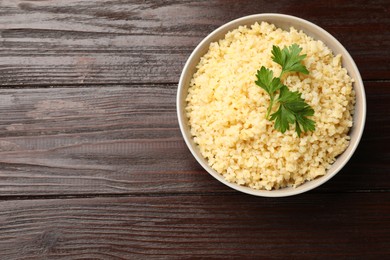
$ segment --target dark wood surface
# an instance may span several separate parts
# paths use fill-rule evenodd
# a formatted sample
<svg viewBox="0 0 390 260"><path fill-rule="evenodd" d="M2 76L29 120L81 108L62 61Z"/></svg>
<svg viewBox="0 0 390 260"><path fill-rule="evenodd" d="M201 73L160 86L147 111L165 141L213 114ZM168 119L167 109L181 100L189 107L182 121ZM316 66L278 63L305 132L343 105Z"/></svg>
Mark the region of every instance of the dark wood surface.
<svg viewBox="0 0 390 260"><path fill-rule="evenodd" d="M231 258L240 259L301 258L390 259L390 108L390 1L162 1L78 0L36 1L2 0L0 4L0 259L150 259ZM224 186L207 174L189 153L178 128L175 103L177 84L183 65L193 49L207 34L226 22L245 15L271 12L286 13L310 20L333 34L350 52L360 69L366 89L368 110L366 128L359 148L345 168L326 184L305 194L287 198L259 198L239 193Z"/></svg>

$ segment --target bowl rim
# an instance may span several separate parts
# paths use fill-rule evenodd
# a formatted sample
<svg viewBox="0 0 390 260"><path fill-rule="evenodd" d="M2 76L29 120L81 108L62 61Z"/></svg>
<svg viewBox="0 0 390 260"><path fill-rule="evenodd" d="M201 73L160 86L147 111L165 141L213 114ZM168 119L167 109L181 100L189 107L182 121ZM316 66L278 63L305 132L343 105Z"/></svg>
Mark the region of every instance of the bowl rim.
<svg viewBox="0 0 390 260"><path fill-rule="evenodd" d="M200 165L212 176L222 183L231 188L247 194L264 197L284 197L296 195L309 191L322 185L338 173L348 162L356 150L363 134L366 118L366 97L363 82L359 71L352 57L342 44L333 36L325 30L317 25L307 20L295 16L276 13L262 13L245 16L235 19L220 26L207 35L196 47L192 52L185 64L181 73L177 91L176 104L179 127L185 142L190 151ZM217 41L223 38L212 39L220 33L226 30L225 34L232 29L226 29L234 25L236 29L241 25L247 25L245 22L256 19L258 22L281 18L292 22L291 27L295 27L294 22L303 24L308 26L330 40L339 48L343 51L343 60L347 60L355 74L353 87L355 91L358 86L361 97L361 122L358 127L354 131L358 132L354 142L351 147L351 141L348 148L342 154L349 152L342 162L333 172L329 173L328 169L326 174L314 180L308 181L296 188L287 187L276 190L258 190L244 186L229 182L207 164L206 160L203 156L199 156L195 150L196 144L193 143L192 137L189 137L184 125L185 120L183 113L185 107L181 98L183 95L186 76L191 64L201 50L209 42ZM352 74L349 70L347 74ZM355 111L357 104L355 102ZM306 185L311 182L312 185Z"/></svg>

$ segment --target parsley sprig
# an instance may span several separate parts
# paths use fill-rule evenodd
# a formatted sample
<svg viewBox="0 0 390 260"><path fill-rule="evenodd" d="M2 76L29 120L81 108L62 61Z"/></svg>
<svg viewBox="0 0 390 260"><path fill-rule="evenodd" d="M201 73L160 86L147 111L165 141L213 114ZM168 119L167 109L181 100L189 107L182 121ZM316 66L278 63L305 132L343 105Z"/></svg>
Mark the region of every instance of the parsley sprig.
<svg viewBox="0 0 390 260"><path fill-rule="evenodd" d="M266 118L271 121L275 121L274 128L283 133L287 130L289 130L290 124L295 124L295 129L299 137L302 132L313 131L315 130L315 122L307 117L315 115L312 107L305 102L298 91L293 92L289 90L287 86L282 83L281 79L284 74L290 72L299 72L305 74L309 74L309 72L301 62L307 55L299 55L302 50L296 43L292 45L281 49L277 46L273 45L272 56L272 60L282 66L282 70L279 77L274 77L273 71L268 69L263 66L258 70L256 75L257 79L255 83L269 94L270 98L270 103L267 110ZM275 105L279 105L277 111L271 114L272 110Z"/></svg>

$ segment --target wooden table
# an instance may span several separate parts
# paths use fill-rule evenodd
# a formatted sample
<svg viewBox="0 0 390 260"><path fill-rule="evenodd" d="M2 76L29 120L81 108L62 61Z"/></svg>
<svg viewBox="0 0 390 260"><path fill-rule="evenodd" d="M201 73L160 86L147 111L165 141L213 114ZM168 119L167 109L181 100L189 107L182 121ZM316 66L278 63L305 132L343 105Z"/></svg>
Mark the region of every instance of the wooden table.
<svg viewBox="0 0 390 260"><path fill-rule="evenodd" d="M0 259L141 259L234 258L241 259L296 258L390 259L390 113L390 1L168 1L73 0L39 1L1 0L0 8ZM358 150L346 167L329 182L313 191L295 197L279 198L262 198L242 194L222 185L201 168L187 149L178 127L175 102L178 79L184 63L196 45L210 32L226 22L245 15L268 12L286 13L308 19L330 32L350 51L362 73L367 95L368 109L366 129Z"/></svg>

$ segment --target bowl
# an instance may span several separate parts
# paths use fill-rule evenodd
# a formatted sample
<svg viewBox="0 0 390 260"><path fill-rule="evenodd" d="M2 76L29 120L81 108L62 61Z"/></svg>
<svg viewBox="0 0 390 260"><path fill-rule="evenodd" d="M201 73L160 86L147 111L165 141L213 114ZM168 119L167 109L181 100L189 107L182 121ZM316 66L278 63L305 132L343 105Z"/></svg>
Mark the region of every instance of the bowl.
<svg viewBox="0 0 390 260"><path fill-rule="evenodd" d="M179 125L184 139L190 151L203 168L211 175L222 183L238 191L257 196L270 197L282 197L296 195L313 189L325 183L339 172L349 160L355 151L361 138L364 129L366 114L366 101L364 88L360 73L354 61L348 52L337 39L320 27L306 20L289 15L266 13L247 16L234 20L223 25L211 33L199 43L188 59L183 69L178 86L177 99L177 110ZM243 25L250 25L263 21L271 23L282 29L287 30L292 26L298 30L302 30L308 35L316 40L320 40L331 49L333 53L342 55L342 66L347 69L348 73L354 80L353 86L356 94L356 100L352 126L349 133L351 139L348 148L340 155L323 176L307 182L295 188L289 187L276 190L258 190L228 182L225 178L209 166L207 161L201 154L190 133L190 129L187 117L185 112L186 102L186 98L190 81L202 56L207 52L211 42L215 42L223 38L227 32L237 28Z"/></svg>

